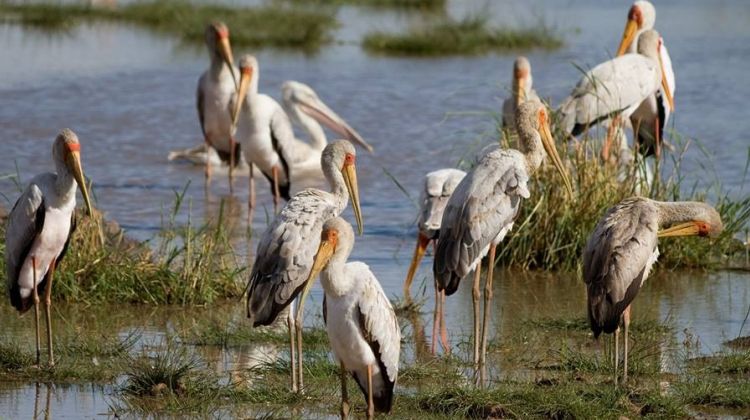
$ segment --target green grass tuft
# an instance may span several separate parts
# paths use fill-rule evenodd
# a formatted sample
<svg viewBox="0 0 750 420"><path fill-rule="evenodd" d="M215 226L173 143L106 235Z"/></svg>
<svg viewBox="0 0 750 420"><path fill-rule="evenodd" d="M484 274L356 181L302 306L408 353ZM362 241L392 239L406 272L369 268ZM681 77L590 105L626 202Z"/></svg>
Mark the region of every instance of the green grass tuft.
<svg viewBox="0 0 750 420"><path fill-rule="evenodd" d="M555 49L561 47L563 43L550 29L543 27L522 29L508 28L490 28L485 18L468 17L458 21L448 19L422 27L416 27L404 34L390 34L379 32L367 34L363 40L363 46L367 51L390 55L429 56L462 55L476 55L490 52L520 50L535 48Z"/></svg>
<svg viewBox="0 0 750 420"><path fill-rule="evenodd" d="M0 0L0 19L47 29L68 29L84 21L104 20L136 25L174 35L191 42L203 42L205 25L211 21L217 20L225 22L231 30L231 41L234 45L254 47L281 47L313 50L331 40L330 30L335 26L335 19L331 13L266 6L256 7L238 7L181 0L142 0L109 8L73 3L12 3Z"/></svg>

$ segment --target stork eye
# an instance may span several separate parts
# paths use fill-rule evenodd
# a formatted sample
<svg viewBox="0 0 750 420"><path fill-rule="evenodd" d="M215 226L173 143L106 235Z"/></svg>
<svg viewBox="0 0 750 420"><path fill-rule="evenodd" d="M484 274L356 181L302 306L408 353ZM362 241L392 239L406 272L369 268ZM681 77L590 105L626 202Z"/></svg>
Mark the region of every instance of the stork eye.
<svg viewBox="0 0 750 420"><path fill-rule="evenodd" d="M346 153L344 161L344 167L354 165L356 160L355 155L351 153Z"/></svg>
<svg viewBox="0 0 750 420"><path fill-rule="evenodd" d="M707 223L701 222L698 225L699 232L699 236L708 236L710 232L710 227Z"/></svg>

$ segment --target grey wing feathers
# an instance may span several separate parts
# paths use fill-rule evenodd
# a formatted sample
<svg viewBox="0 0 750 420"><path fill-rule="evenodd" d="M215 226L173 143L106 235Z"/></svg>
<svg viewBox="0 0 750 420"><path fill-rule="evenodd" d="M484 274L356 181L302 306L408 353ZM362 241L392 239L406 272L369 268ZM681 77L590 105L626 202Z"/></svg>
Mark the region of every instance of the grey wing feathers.
<svg viewBox="0 0 750 420"><path fill-rule="evenodd" d="M573 90L568 98L564 100L560 108L564 129L576 135L582 128L596 123L628 108L639 104L658 87L658 72L657 65L654 61L639 54L628 54L600 64L585 74Z"/></svg>
<svg viewBox="0 0 750 420"><path fill-rule="evenodd" d="M445 289L448 295L455 292L461 279L467 275L502 229L514 220L522 198L529 198L528 178L523 156L518 151L497 149L485 155L478 166L466 176L456 189L448 202L441 224L440 238L434 258L433 269L440 290Z"/></svg>
<svg viewBox="0 0 750 420"><path fill-rule="evenodd" d="M196 103L199 121L202 133L205 139L206 134L205 129L205 124L204 120L205 116L204 112L204 102L203 85L206 74L204 73L199 79L196 92Z"/></svg>
<svg viewBox="0 0 750 420"><path fill-rule="evenodd" d="M302 289L312 267L313 259L318 247L324 221L336 216L336 208L327 201L325 192L313 189L306 189L295 195L282 210L273 223L265 232L259 243L248 286L247 310L254 326L272 324L280 311L288 305Z"/></svg>
<svg viewBox="0 0 750 420"><path fill-rule="evenodd" d="M634 299L646 274L657 247L657 214L655 208L649 205L645 198L632 198L624 201L609 210L602 220L598 223L584 250L584 258L583 273L588 295L588 311L592 329L596 337L603 331L609 333L613 332L619 324L620 316L624 310Z"/></svg>
<svg viewBox="0 0 750 420"><path fill-rule="evenodd" d="M350 263L346 265L359 277L355 281L363 283L363 287L357 303L360 316L360 330L370 345L374 352L383 375L383 382L387 388L377 397L375 403L378 411L389 412L392 405L393 390L397 380L400 352L401 334L396 315L378 280L365 264L359 263Z"/></svg>
<svg viewBox="0 0 750 420"><path fill-rule="evenodd" d="M6 245L5 256L7 276L7 284L12 305L17 309L22 312L28 309L31 305L30 299L23 300L20 295L20 289L17 281L20 271L36 237L42 231L45 217L45 206L42 192L33 181L24 191L15 204L8 218L8 223L6 229Z"/></svg>

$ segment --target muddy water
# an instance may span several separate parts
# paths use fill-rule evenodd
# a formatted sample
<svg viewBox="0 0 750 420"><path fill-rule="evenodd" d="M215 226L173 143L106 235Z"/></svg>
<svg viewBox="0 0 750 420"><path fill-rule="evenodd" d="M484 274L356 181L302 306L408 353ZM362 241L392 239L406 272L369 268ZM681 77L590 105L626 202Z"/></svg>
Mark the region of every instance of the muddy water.
<svg viewBox="0 0 750 420"><path fill-rule="evenodd" d="M94 182L98 206L123 225L132 236L147 240L159 229L177 191L185 187L194 220L214 217L223 201L237 232L235 242L240 251L247 246L244 232L246 189L240 179L235 197L229 197L226 182L217 176L210 197L204 198L202 169L188 165L166 163L170 149L191 147L201 141L193 104L196 80L206 66L205 51L146 31L110 24L92 24L56 35L0 24L0 136L5 151L0 162L0 175L18 173L25 184L35 173L50 169L49 146L56 131L68 125L79 133L83 143L84 168ZM413 14L342 8L338 14L344 26L335 35L342 42L313 55L271 50L256 52L261 62L261 90L277 97L282 81L293 78L314 86L321 97L375 146L377 154L359 159L361 191L366 226L352 257L369 263L390 296L398 296L413 246L416 195L424 172L451 165L494 138L494 114L509 90L512 55L434 59L389 58L366 55L355 43L369 29L398 29L417 19ZM750 92L746 72L750 59L750 8L738 1L670 1L660 1L657 24L669 48L677 77L675 130L700 140L713 161L693 145L686 154L687 184L712 182L700 168L715 168L716 178L738 196L748 195L741 176L746 162L750 124L743 105ZM544 21L562 32L567 45L559 51L529 51L536 91L558 103L580 76L571 62L588 67L612 55L622 31L627 5L586 1L513 1L499 2L450 2L450 14L482 13L501 23ZM720 348L723 340L737 335L750 303L746 290L750 275L738 273L701 274L689 273L652 278L634 307L634 316L674 320L679 341L697 337L706 353ZM496 306L493 315L501 343L527 317L581 317L584 292L577 278L500 273L496 282ZM82 324L110 325L121 334L136 327L157 338L202 312L154 310L145 322L140 309L116 308L95 309L60 306L58 318L81 319ZM106 389L87 386L58 387L51 402L53 414L86 413L93 416L107 411ZM447 304L452 340L460 343L470 329L471 296L464 286ZM33 414L34 385L4 385L0 393L0 405L23 417ZM19 320L2 304L3 336L31 341L29 319ZM205 356L222 369L231 369L241 355L218 350L218 356ZM424 281L431 260L426 258L414 288L426 289L425 300L431 305L429 282ZM3 177L0 190L10 204L18 194L14 182ZM264 182L259 183L259 203L271 203ZM384 172L392 174L411 194L407 198ZM259 216L253 224L256 231L264 229L265 219ZM242 318L240 308L226 307L232 317ZM312 296L319 304L322 292L317 287ZM179 220L187 220L185 208Z"/></svg>

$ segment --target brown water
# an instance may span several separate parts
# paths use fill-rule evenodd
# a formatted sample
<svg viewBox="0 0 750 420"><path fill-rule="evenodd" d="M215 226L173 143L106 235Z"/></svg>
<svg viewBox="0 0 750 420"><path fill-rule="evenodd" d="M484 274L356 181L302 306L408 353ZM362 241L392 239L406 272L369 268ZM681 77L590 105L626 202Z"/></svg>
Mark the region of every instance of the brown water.
<svg viewBox="0 0 750 420"><path fill-rule="evenodd" d="M186 186L194 220L216 216L220 202L227 202L237 226L235 241L239 249L245 248L244 230L246 189L240 182L235 198L229 197L225 180L216 177L210 198L204 198L202 168L166 162L168 150L189 147L201 142L193 99L197 79L208 63L204 51L149 32L111 24L82 25L64 34L50 34L0 24L0 125L4 159L0 160L0 175L20 173L22 183L50 167L50 140L63 126L75 129L83 142L84 168L95 184L97 205L139 240L153 237L174 200L174 192ZM288 51L254 51L263 65L259 88L277 98L281 82L292 78L313 85L321 97L377 148L375 156L361 156L358 167L366 229L351 258L368 262L391 297L398 297L413 247L415 204L424 172L454 164L495 137L494 116L508 91L513 54L434 59L390 58L366 55L355 43L369 29L397 29L416 19L414 15L344 7L338 12L343 25L335 37L343 42L311 56ZM747 73L750 63L750 9L743 1L712 1L659 1L657 25L668 45L677 77L675 130L700 140L710 159L696 146L689 148L684 165L688 185L714 182L701 168L715 168L715 178L738 196L748 195L742 175L748 154L750 125L745 103L750 91ZM567 94L580 75L571 62L589 67L610 56L620 38L628 5L592 1L513 0L501 2L450 2L450 14L483 13L500 23L536 22L541 18L564 34L567 46L555 52L529 51L536 91L556 103ZM692 273L668 274L650 279L634 307L634 318L671 319L680 343L688 335L699 337L702 352L720 350L723 340L737 336L750 304L747 272L710 274ZM499 329L498 342L510 336L524 319L540 317L567 318L584 316L581 280L564 276L503 273L498 274L493 324ZM139 328L146 337L162 337L206 312L191 310L150 310L145 317L142 308L87 308L60 305L55 317L84 325L104 324L120 335ZM107 413L111 389L95 385L56 386L50 405L55 417ZM32 384L1 384L0 411L14 417L33 415L36 387ZM466 285L446 304L453 343L465 341L471 324L471 296ZM31 341L29 318L20 319L2 304L3 338L15 337ZM205 350L204 358L219 369L231 371L252 347L241 350ZM426 289L427 308L431 305L431 282L424 281L432 260L426 257L413 290ZM18 193L12 179L0 178L0 191L11 205ZM222 308L230 318L242 319L241 307ZM391 173L411 194L407 198L384 172ZM270 203L267 189L261 182L259 203ZM499 358L497 376L513 371ZM256 216L254 228L262 231L266 221ZM314 303L308 313L308 323L316 322ZM312 292L315 303L321 302L321 289Z"/></svg>

